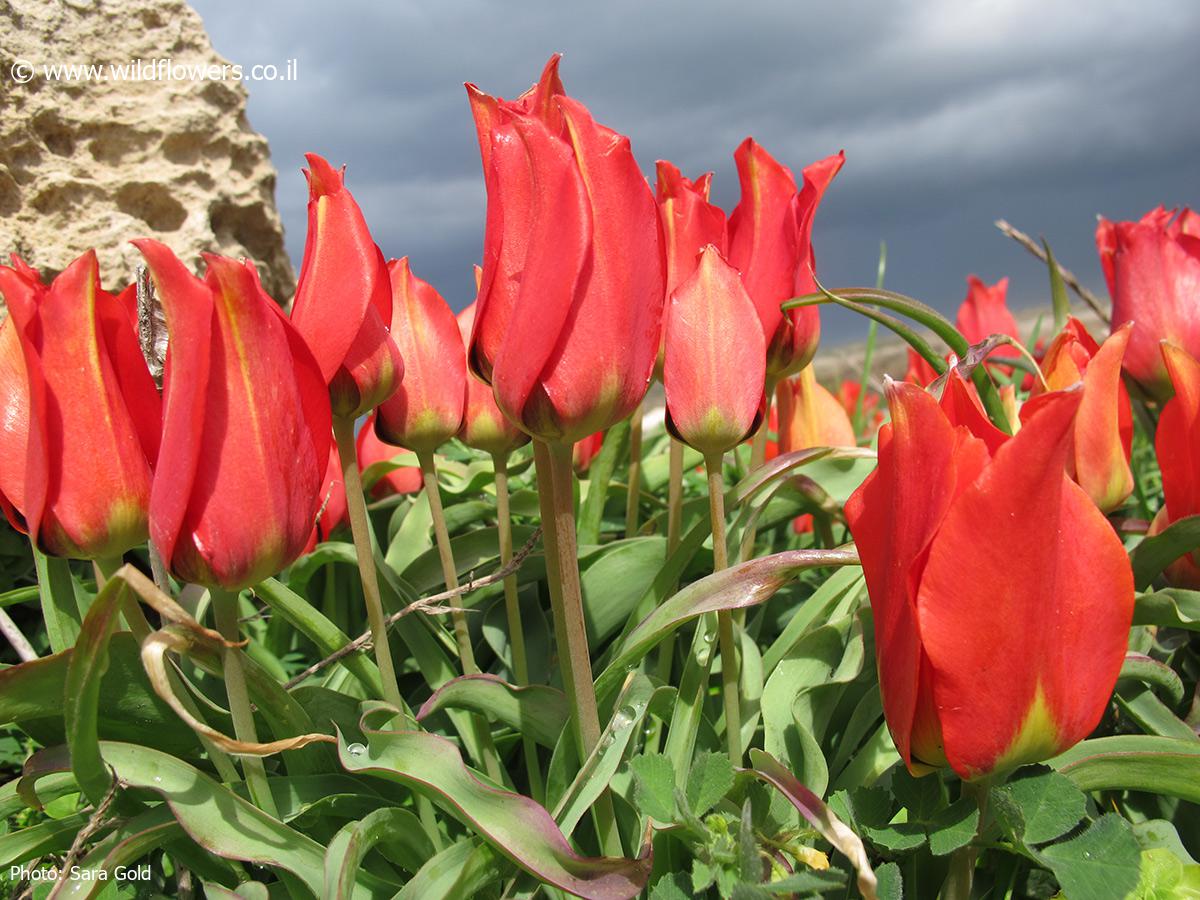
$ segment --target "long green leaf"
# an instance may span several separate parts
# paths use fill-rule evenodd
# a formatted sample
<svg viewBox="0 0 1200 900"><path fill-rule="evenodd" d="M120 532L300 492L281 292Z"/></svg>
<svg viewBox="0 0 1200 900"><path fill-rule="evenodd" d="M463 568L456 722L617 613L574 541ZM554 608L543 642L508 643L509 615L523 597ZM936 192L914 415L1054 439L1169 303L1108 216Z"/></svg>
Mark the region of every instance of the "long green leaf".
<svg viewBox="0 0 1200 900"><path fill-rule="evenodd" d="M484 888L498 879L507 865L488 845L476 839L467 839L458 842L430 859L396 896L396 900L458 900L479 895Z"/></svg>
<svg viewBox="0 0 1200 900"><path fill-rule="evenodd" d="M1139 790L1179 797L1194 803L1200 802L1200 741L1163 737L1137 735L1098 738L1084 741L1049 762L1051 766L1069 777L1083 790Z"/></svg>
<svg viewBox="0 0 1200 900"><path fill-rule="evenodd" d="M75 587L68 560L44 555L34 545L32 549L39 585L43 619L52 652L59 653L73 646L78 635L81 621Z"/></svg>
<svg viewBox="0 0 1200 900"><path fill-rule="evenodd" d="M1046 254L1046 259L1049 275L1055 332L1061 331L1065 325L1070 314L1070 303L1065 284L1055 258L1047 241L1043 237L1042 244Z"/></svg>
<svg viewBox="0 0 1200 900"><path fill-rule="evenodd" d="M580 546L598 544L608 489L618 460L627 452L630 424L627 419L608 428L601 449L591 461L588 471L588 491L579 511L577 541Z"/></svg>
<svg viewBox="0 0 1200 900"><path fill-rule="evenodd" d="M348 823L329 842L325 855L324 897L345 897L352 893L362 861L368 852L377 845L383 844L390 848L400 864L407 870L415 873L435 852L417 817L407 810L396 808L382 808L371 813L359 821ZM391 896L395 891L388 891L387 896Z"/></svg>
<svg viewBox="0 0 1200 900"><path fill-rule="evenodd" d="M1133 625L1150 625L1177 628L1193 631L1200 631L1200 592L1175 589L1165 589L1157 592L1139 595L1136 599L1133 620Z"/></svg>
<svg viewBox="0 0 1200 900"><path fill-rule="evenodd" d="M1172 563L1184 555L1200 549L1200 514L1177 519L1158 534L1142 540L1131 554L1131 564L1134 572L1135 586L1138 590L1143 590Z"/></svg>
<svg viewBox="0 0 1200 900"><path fill-rule="evenodd" d="M474 674L455 678L438 688L422 706L416 715L419 722L443 709L452 708L465 709L480 713L503 723L543 745L552 749L569 721L570 707L565 695L560 690L542 685L517 686L506 683L496 676L488 674Z"/></svg>

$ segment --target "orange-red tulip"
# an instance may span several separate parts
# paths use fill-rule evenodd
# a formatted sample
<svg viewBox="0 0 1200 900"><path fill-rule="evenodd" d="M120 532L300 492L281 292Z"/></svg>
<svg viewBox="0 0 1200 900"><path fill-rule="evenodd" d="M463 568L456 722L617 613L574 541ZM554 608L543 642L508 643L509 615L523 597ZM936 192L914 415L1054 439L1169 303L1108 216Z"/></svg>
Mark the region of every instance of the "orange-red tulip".
<svg viewBox="0 0 1200 900"><path fill-rule="evenodd" d="M416 451L432 451L456 435L463 421L467 377L463 344L455 317L446 302L432 285L414 275L407 258L388 262L393 294L392 336L405 361L405 378L398 390L377 409L376 430L383 441Z"/></svg>
<svg viewBox="0 0 1200 900"><path fill-rule="evenodd" d="M150 534L169 568L182 580L233 590L249 586L281 570L303 552L321 502L320 490L328 464L332 422L327 387L320 368L302 336L262 289L253 265L208 253L205 279L194 277L166 246L149 238L134 242L148 262L171 336L165 366L162 444L150 499Z"/></svg>
<svg viewBox="0 0 1200 900"><path fill-rule="evenodd" d="M968 293L956 315L956 327L971 344L979 343L994 334L1001 334L1020 339L1017 323L1006 305L1008 278L1002 278L993 285L988 285L973 274L968 279Z"/></svg>
<svg viewBox="0 0 1200 900"><path fill-rule="evenodd" d="M776 404L779 410L779 450L781 454L812 447L825 446L854 447L857 443L851 420L838 398L817 382L812 366L808 365L794 378L781 381L775 390Z"/></svg>
<svg viewBox="0 0 1200 900"><path fill-rule="evenodd" d="M91 250L70 264L47 288L36 271L14 257L12 268L0 266L0 288L11 314L0 327L0 395L3 399L3 420L0 424L0 497L13 525L33 535L41 551L63 557L92 558L116 557L147 538L152 469L158 453L162 405L143 358L129 316L118 300L101 289L96 254Z"/></svg>
<svg viewBox="0 0 1200 900"><path fill-rule="evenodd" d="M677 167L664 159L656 162L656 200L662 225L666 258L666 292L669 297L696 269L701 250L711 244L725 254L727 241L725 212L709 201L712 173L705 173L693 181L683 176Z"/></svg>
<svg viewBox="0 0 1200 900"><path fill-rule="evenodd" d="M359 207L344 184L344 170L336 170L320 155L306 154L310 169L304 171L309 184L308 227L305 251L292 310L292 322L308 342L330 390L333 415L354 418L370 410L392 394L403 378L403 361L388 334L392 305L391 290L382 254L373 241Z"/></svg>
<svg viewBox="0 0 1200 900"><path fill-rule="evenodd" d="M1125 371L1156 399L1164 400L1171 395L1171 380L1158 345L1164 339L1195 356L1200 356L1200 215L1186 208L1178 215L1160 206L1137 221L1112 222L1101 218L1095 237L1112 300L1114 325L1133 320L1135 326L1124 361Z"/></svg>
<svg viewBox="0 0 1200 900"><path fill-rule="evenodd" d="M925 358L910 347L907 350L907 367L902 381L922 387L926 387L938 377L938 373Z"/></svg>
<svg viewBox="0 0 1200 900"><path fill-rule="evenodd" d="M360 428L356 439L357 455L360 472L365 472L372 465L378 462L390 462L398 455L406 453L404 448L386 443L377 436L375 425L376 413L372 413L365 420ZM403 495L420 492L423 487L423 478L418 466L402 466L388 472L376 481L370 490L372 497L380 499L393 494Z"/></svg>
<svg viewBox="0 0 1200 900"><path fill-rule="evenodd" d="M597 432L574 443L572 457L573 466L577 473L581 474L587 471L592 461L602 448L605 435L605 432Z"/></svg>
<svg viewBox="0 0 1200 900"><path fill-rule="evenodd" d="M675 291L668 302L663 379L666 397L666 425L673 435L706 455L723 453L756 431L764 413L765 341L754 314L754 306L737 271L724 260L716 246L709 245L702 250L697 268Z"/></svg>
<svg viewBox="0 0 1200 900"><path fill-rule="evenodd" d="M501 412L495 402L491 386L481 381L471 373L467 373L465 380L467 389L463 422L458 436L467 446L495 455L506 454L530 440L528 435L516 428ZM473 302L457 315L457 320L464 343L469 341L477 305ZM480 270L476 266L477 278Z"/></svg>
<svg viewBox="0 0 1200 900"><path fill-rule="evenodd" d="M746 288L754 302L768 346L767 374L771 382L800 370L811 361L819 341L820 328L819 313L815 307L801 307L784 314L779 306L791 297L815 292L815 257L811 243L814 216L824 193L844 162L843 152L809 165L803 171L803 186L798 190L791 171L777 161L751 138L747 138L734 154L743 196L729 219L729 262L742 273Z"/></svg>
<svg viewBox="0 0 1200 900"><path fill-rule="evenodd" d="M947 398L969 396L949 388L960 380L952 373L941 403L916 385L888 382L891 422L880 431L878 466L844 506L862 561L875 621L877 658L885 714L899 753L911 769L948 764L963 778L974 778L1054 756L1085 737L1101 719L1124 659L1135 596L1132 573L1120 539L1083 490L1067 478L1064 470L1073 421L1083 394L1078 390L1051 394L1015 436L999 441L946 413Z"/></svg>
<svg viewBox="0 0 1200 900"><path fill-rule="evenodd" d="M1164 406L1155 435L1156 452L1162 476L1164 504L1152 523L1150 533L1155 534L1174 521L1189 516L1200 514L1200 361L1181 347L1164 342L1160 349L1175 394ZM1194 590L1200 590L1200 550L1181 557L1168 568L1166 574L1171 584Z"/></svg>
<svg viewBox="0 0 1200 900"><path fill-rule="evenodd" d="M564 95L555 57L550 60L537 86L516 101L501 101L467 85L480 140L488 197L483 274L469 356L470 369L494 387L495 400L506 416L530 435L549 441L573 442L629 416L645 394L658 352L664 301L665 260L654 198L633 156L627 138L593 120L584 105Z"/></svg>
<svg viewBox="0 0 1200 900"><path fill-rule="evenodd" d="M1084 394L1074 426L1067 461L1067 472L1088 494L1102 511L1108 512L1120 506L1133 490L1134 482L1130 466L1133 425L1129 395L1121 381L1121 362L1130 338L1131 328L1129 324L1117 329L1102 345L1098 345L1081 322L1072 317L1046 351L1041 368L1049 391L1058 391L1080 382L1084 383ZM1033 388L1032 397L1021 409L1022 420L1035 413L1044 390L1039 383Z"/></svg>

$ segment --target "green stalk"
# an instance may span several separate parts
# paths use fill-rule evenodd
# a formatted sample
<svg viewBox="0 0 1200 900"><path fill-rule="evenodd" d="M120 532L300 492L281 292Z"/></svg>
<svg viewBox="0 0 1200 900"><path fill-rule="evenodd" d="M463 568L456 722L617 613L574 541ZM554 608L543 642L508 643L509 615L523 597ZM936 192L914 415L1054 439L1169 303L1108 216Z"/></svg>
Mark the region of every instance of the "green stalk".
<svg viewBox="0 0 1200 900"><path fill-rule="evenodd" d="M681 536L682 508L683 443L671 436L669 447L669 467L666 559L670 558L679 546ZM656 675L663 684L671 684L677 634L673 631L661 642L658 652ZM647 741L647 752L652 752L659 747L665 730L665 722L656 722L653 733ZM673 586L668 595L673 594L677 586Z"/></svg>
<svg viewBox="0 0 1200 900"><path fill-rule="evenodd" d="M599 742L600 726L583 611L576 540L572 477L571 443L548 444L535 439L534 443L539 499L542 516L547 572L559 662L570 707L572 725L581 765ZM603 853L619 856L622 852L610 796L606 790L592 807Z"/></svg>
<svg viewBox="0 0 1200 900"><path fill-rule="evenodd" d="M630 421L628 481L626 501L625 522L625 537L630 538L636 535L638 527L639 501L640 496L642 441L643 433L642 420L643 414L642 405L640 402L632 414Z"/></svg>
<svg viewBox="0 0 1200 900"><path fill-rule="evenodd" d="M367 514L354 436L354 419L347 417L334 417L334 432L340 457L348 511L374 652L381 677L384 699L402 712L403 728L414 728L415 724L400 692L388 639L388 635L372 550L372 538L370 521Z"/></svg>
<svg viewBox="0 0 1200 900"><path fill-rule="evenodd" d="M974 840L953 852L950 861L949 871L940 896L944 900L970 900L978 851L978 846ZM988 798L992 781L989 777L973 782L961 782L962 797L971 797L978 805L980 814L976 837L983 833L986 826Z"/></svg>
<svg viewBox="0 0 1200 900"><path fill-rule="evenodd" d="M719 647L722 664L722 691L725 711L727 746L731 763L736 767L741 766L742 756L740 728L741 724L739 696L739 669L732 613L726 609L717 612ZM705 456L705 464L707 473L715 573L728 567L723 490L722 454L712 453Z"/></svg>
<svg viewBox="0 0 1200 900"><path fill-rule="evenodd" d="M518 592L517 576L514 571L503 579L506 615L513 661L514 676L519 687L529 685L529 673ZM497 513L500 556L502 567L510 563L513 556L513 546L507 472L508 452L493 454L497 500ZM523 736L522 743L531 794L539 803L545 803L544 787L535 743L529 736Z"/></svg>
<svg viewBox="0 0 1200 900"><path fill-rule="evenodd" d="M68 560L45 555L38 549L36 540L31 536L30 541L38 580L41 608L52 653L58 653L73 647L78 637L82 620L82 615L78 605Z"/></svg>
<svg viewBox="0 0 1200 900"><path fill-rule="evenodd" d="M228 700L236 737L239 741L251 743L258 741L239 647L225 647L222 652L222 664ZM211 587L210 596L217 629L228 642L240 641L238 621L238 593ZM242 769L253 801L261 810L278 819L278 811L271 793L262 759L254 756L244 756L242 760Z"/></svg>
<svg viewBox="0 0 1200 900"><path fill-rule="evenodd" d="M765 463L766 446L769 432L769 419L774 397L775 382L768 378L765 387L766 406L762 423L753 440L751 452L750 471L753 472ZM753 519L743 533L738 555L739 561L744 562L752 558L757 534L757 519ZM739 610L739 620L744 618L744 610Z"/></svg>

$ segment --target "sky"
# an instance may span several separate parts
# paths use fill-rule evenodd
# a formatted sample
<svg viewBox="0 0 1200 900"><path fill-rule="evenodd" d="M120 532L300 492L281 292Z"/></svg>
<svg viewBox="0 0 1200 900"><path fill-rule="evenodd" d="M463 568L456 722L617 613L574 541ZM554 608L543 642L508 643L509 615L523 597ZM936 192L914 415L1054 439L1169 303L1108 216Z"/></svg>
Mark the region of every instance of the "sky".
<svg viewBox="0 0 1200 900"><path fill-rule="evenodd" d="M248 13L244 0L192 0L220 54L242 64L298 62L296 81L249 83L249 123L267 137L280 175L277 198L297 271L304 244L306 191L300 171L306 150L348 167L346 179L386 257L410 256L413 267L458 309L473 298L471 267L481 253L485 200L478 148L463 84L470 80L489 93L511 98L530 86L552 52L564 53L561 72L568 93L586 103L597 120L629 136L641 168L652 180L655 159L670 159L691 176L714 170L713 200L730 211L739 198L732 151L749 134L795 171L843 148L847 161L819 210L814 233L818 277L830 287L873 284L881 241L888 247L887 286L952 312L964 296L969 272L990 281L1010 275L1010 304L1018 308L1047 301L1046 268L993 227L997 217L1048 239L1057 256L1092 289L1105 290L1093 240L1096 218L1133 219L1155 206L1200 206L1200 83L1194 50L1200 42L1200 3L1166 0L1063 2L1028 0L907 0L825 3L750 0L575 3L553 0L309 4L288 0L262 0ZM826 339L848 341L866 330L851 312L824 313Z"/></svg>

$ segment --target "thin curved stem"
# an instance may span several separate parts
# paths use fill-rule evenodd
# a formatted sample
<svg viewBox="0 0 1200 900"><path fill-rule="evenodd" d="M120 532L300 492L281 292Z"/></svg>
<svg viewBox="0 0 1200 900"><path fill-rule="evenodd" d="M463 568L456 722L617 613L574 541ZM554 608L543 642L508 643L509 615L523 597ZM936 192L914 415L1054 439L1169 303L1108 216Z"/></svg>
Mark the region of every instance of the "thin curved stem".
<svg viewBox="0 0 1200 900"><path fill-rule="evenodd" d="M742 761L740 705L739 698L739 668L732 613L726 609L717 612L719 644L722 666L722 691L725 713L727 746L730 759L734 766L740 766ZM724 504L724 487L722 469L722 454L706 454L705 463L707 473L715 573L728 567Z"/></svg>
<svg viewBox="0 0 1200 900"><path fill-rule="evenodd" d="M630 538L636 536L638 528L643 427L642 421L643 415L643 405L639 402L630 419L628 480L626 500L625 523L625 537Z"/></svg>

